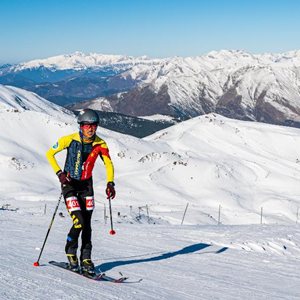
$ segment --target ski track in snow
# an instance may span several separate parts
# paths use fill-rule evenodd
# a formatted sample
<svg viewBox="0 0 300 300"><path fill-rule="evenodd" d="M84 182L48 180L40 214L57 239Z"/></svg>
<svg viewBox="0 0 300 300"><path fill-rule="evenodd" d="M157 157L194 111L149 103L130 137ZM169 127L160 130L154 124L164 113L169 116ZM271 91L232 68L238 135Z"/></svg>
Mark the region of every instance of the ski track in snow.
<svg viewBox="0 0 300 300"><path fill-rule="evenodd" d="M41 247L52 215L20 211L0 210L1 237L0 262L0 299L162 299L284 299L291 300L300 298L299 283L300 275L298 255L292 255L291 251L300 244L300 229L297 225L291 226L270 225L266 226L193 226L116 224L116 236L109 236L110 227L99 220L100 212L96 213L93 222L93 254L95 265L114 277L118 277L120 271L129 278L127 283L117 284L105 282L95 282L47 264L49 260L65 261L64 246L65 240L71 221L68 215L64 218L56 217L38 267L32 266L39 254L35 247ZM260 243L268 240L273 247L277 247L281 252L255 251L255 244L258 248ZM238 246L244 238L244 243L253 243L252 251L243 250ZM285 241L287 256L285 254L279 241ZM65 212L65 207L61 205L59 211Z"/></svg>

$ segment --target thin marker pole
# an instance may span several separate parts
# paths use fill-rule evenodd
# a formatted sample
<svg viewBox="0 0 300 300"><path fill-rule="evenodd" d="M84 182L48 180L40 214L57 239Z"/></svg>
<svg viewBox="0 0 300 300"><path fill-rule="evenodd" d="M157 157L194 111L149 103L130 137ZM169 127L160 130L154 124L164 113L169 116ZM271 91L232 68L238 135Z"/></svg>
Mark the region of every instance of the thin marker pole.
<svg viewBox="0 0 300 300"><path fill-rule="evenodd" d="M150 220L149 213L148 205L146 205L147 212L148 220L149 225L150 224Z"/></svg>
<svg viewBox="0 0 300 300"><path fill-rule="evenodd" d="M181 224L182 226L184 221L184 220L188 207L189 203L188 202L183 216L183 218Z"/></svg>

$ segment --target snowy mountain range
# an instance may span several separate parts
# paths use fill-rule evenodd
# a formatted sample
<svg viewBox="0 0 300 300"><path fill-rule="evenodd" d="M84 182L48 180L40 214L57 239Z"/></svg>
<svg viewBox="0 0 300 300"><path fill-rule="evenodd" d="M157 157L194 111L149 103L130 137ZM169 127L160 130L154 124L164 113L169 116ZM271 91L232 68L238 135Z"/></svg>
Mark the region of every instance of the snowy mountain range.
<svg viewBox="0 0 300 300"><path fill-rule="evenodd" d="M97 97L124 91L132 88L136 83L132 81L127 81L117 75L131 68L137 64L147 64L151 65L156 63L155 60L148 60L147 57L134 58L127 55L106 55L93 53L86 55L80 52L76 52L71 55L60 55L46 59L36 60L15 65L7 65L0 68L0 84L12 85L36 92L47 99L59 104L66 104L81 100L89 100Z"/></svg>
<svg viewBox="0 0 300 300"><path fill-rule="evenodd" d="M161 64L150 67L144 66L137 66L121 74L127 78L133 78L142 82L138 87L126 93L120 95L107 97L111 104L113 110L133 115L153 114L158 109L159 113L184 115L190 117L212 112L216 112L229 117L245 120L253 120L278 124L284 124L298 126L300 109L300 88L300 50L279 55L251 55L243 51L221 51L209 53L201 57L175 58L161 62Z"/></svg>
<svg viewBox="0 0 300 300"><path fill-rule="evenodd" d="M18 86L33 91L51 101L64 105L72 102L95 99L92 106L97 105L106 111L111 111L134 116L160 114L166 114L178 116L193 117L203 114L214 112L233 118L244 120L250 120L298 127L300 118L300 49L280 54L273 54L251 55L245 51L235 50L223 50L218 52L213 51L201 56L184 58L180 57L174 57L163 59L150 59L146 57L135 58L125 55L111 55L91 54L87 55L77 52L71 55L63 55L41 60L36 60L0 69L0 83ZM82 106L78 102L77 109Z"/></svg>

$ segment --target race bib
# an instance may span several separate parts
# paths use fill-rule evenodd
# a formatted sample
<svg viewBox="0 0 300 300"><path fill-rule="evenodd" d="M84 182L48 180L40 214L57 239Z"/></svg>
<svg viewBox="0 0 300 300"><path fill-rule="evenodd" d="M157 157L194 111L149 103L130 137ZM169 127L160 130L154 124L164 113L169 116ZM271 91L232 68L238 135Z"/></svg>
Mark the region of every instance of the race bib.
<svg viewBox="0 0 300 300"><path fill-rule="evenodd" d="M86 210L93 210L94 208L94 198L93 196L89 196L87 197L86 198Z"/></svg>
<svg viewBox="0 0 300 300"><path fill-rule="evenodd" d="M73 196L66 199L66 201L67 207L69 212L71 212L81 210L79 202L77 198L78 197Z"/></svg>

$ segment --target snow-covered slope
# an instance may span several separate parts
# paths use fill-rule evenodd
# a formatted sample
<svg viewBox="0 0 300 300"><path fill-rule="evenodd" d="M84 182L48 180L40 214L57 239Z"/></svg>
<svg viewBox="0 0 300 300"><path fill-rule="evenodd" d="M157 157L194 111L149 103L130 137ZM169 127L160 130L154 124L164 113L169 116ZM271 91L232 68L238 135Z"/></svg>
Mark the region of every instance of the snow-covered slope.
<svg viewBox="0 0 300 300"><path fill-rule="evenodd" d="M111 106L109 102L106 98L102 97L91 100L79 102L72 104L66 105L67 108L74 111L78 111L82 109L87 107L91 109L98 110L98 111L111 112L113 111Z"/></svg>
<svg viewBox="0 0 300 300"><path fill-rule="evenodd" d="M139 139L99 128L97 133L108 143L115 166L118 197L117 205L149 205L156 215L176 224L181 221L181 213L187 202L193 206L186 221L191 224L213 224L217 222L219 205L222 206L222 223L227 224L246 224L259 222L261 210L263 206L265 223L284 222L294 222L299 200L299 192L298 183L300 175L298 150L300 146L299 130L290 128L238 121L211 114L195 118L173 126L144 139ZM0 176L1 186L1 199L6 201L10 199L25 200L47 200L55 198L59 191L59 185L56 177L45 158L45 153L60 137L78 131L76 119L62 112L59 117L47 112L50 108L43 111L37 110L25 110L17 112L2 109L0 116L0 135L1 141L0 156L1 172ZM105 171L99 160L94 174L96 196L103 200L105 185ZM59 164L63 167L65 152L58 155ZM173 205L179 205L178 214L171 214ZM33 104L40 107L40 100L36 99Z"/></svg>
<svg viewBox="0 0 300 300"><path fill-rule="evenodd" d="M142 140L99 128L98 133L108 144L115 165L117 197L112 201L115 235L109 235L110 225L105 223L103 213L107 200L104 194L105 184L105 172L101 161L97 162L94 177L96 209L93 215L93 257L96 267L115 277L119 276L118 270L129 277L128 284L117 285L92 281L49 265L49 260L66 261L64 249L67 232L72 223L63 204L59 208L54 222L38 267L32 267L38 257L60 193L59 182L45 158L45 152L61 137L77 130L76 119L34 95L17 90L18 96L30 110L18 106L13 101L16 90L1 86L0 108L0 222L1 226L0 269L0 299L103 299L185 299L278 299L295 300L300 298L298 285L299 273L298 263L299 259L300 231L296 223L300 195L299 181L300 175L299 162L300 130L291 128L232 120L212 114L199 117L175 125ZM183 226L171 226L181 224L183 212L189 202ZM63 165L65 153L57 154L59 164ZM226 225L218 226L218 210L221 205L220 222ZM263 206L263 225L244 225L259 224Z"/></svg>
<svg viewBox="0 0 300 300"><path fill-rule="evenodd" d="M25 196L31 199L35 193L43 192L52 187L44 173L45 167L45 153L43 153L45 147L49 147L49 138L55 139L55 129L70 128L69 124L74 122L75 118L73 114L67 110L44 99L37 95L18 88L0 85L0 134L1 146L0 150L1 182L0 188L1 192L1 199L7 199L7 195L12 195L12 198L21 199Z"/></svg>
<svg viewBox="0 0 300 300"><path fill-rule="evenodd" d="M66 261L64 250L66 236L72 220L65 214L63 205L61 205L59 211L64 213L64 218L57 216L54 222L40 261L40 267L34 267L32 263L36 261L55 206L54 202L48 209L46 215L38 208L28 210L25 205L17 211L0 210L1 232L0 263L0 284L1 292L0 299L7 300L25 299L30 300L41 299L45 300L62 299L80 300L85 299L159 300L163 299L184 300L212 299L233 300L245 299L250 300L271 300L275 299L296 300L300 298L299 285L299 256L300 232L299 227L274 225L262 226L167 226L115 224L116 236L109 235L109 224L105 225L100 211L96 209L93 219L93 260L97 269L101 268L107 275L118 277L120 272L129 277L127 283L117 284L95 282L52 266L47 262L52 260ZM24 203L29 207L31 203Z"/></svg>
<svg viewBox="0 0 300 300"><path fill-rule="evenodd" d="M35 94L16 87L0 85L0 112L2 113L5 111L12 112L22 112L26 111L37 112L62 119L66 118L67 119L74 115L70 111L47 100Z"/></svg>

